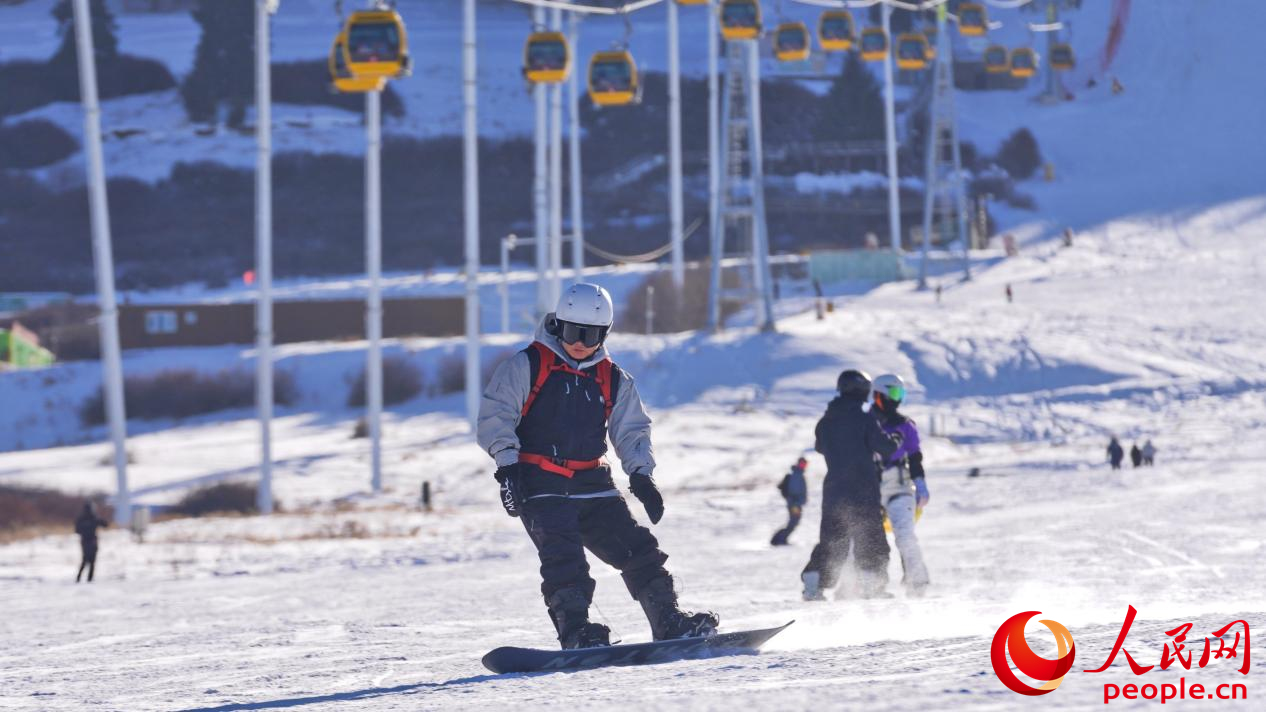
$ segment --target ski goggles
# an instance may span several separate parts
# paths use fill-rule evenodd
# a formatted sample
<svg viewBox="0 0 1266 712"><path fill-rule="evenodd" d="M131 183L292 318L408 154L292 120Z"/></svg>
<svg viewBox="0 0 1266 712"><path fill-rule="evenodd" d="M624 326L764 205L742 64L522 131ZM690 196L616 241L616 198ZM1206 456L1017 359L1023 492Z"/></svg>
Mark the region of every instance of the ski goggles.
<svg viewBox="0 0 1266 712"><path fill-rule="evenodd" d="M890 400L896 402L902 402L906 394L905 388L900 385L892 384L881 392Z"/></svg>
<svg viewBox="0 0 1266 712"><path fill-rule="evenodd" d="M595 347L603 342L610 327L572 323L560 320L558 335L561 341L566 344L582 343L586 347L590 348Z"/></svg>

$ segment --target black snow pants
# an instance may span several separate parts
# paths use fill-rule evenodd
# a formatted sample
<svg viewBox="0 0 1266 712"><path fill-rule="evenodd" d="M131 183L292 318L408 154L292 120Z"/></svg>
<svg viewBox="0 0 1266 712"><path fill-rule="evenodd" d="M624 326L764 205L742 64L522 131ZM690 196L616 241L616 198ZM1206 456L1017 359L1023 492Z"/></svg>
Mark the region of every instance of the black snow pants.
<svg viewBox="0 0 1266 712"><path fill-rule="evenodd" d="M802 513L802 507L798 506L788 506L788 522L785 527L777 531L771 540L771 544L777 546L786 545L791 534L797 527L801 519Z"/></svg>
<svg viewBox="0 0 1266 712"><path fill-rule="evenodd" d="M95 563L98 547L96 539L89 541L81 540L82 561L77 574L76 582L79 582L84 572L85 568L87 569L87 581L92 583L95 571Z"/></svg>
<svg viewBox="0 0 1266 712"><path fill-rule="evenodd" d="M890 550L883 527L883 514L879 499L863 502L828 495L824 497L819 543L815 546L804 572L817 571L820 575L820 587L824 590L836 586L851 545L858 569L863 572L873 572L882 577L886 576Z"/></svg>
<svg viewBox="0 0 1266 712"><path fill-rule="evenodd" d="M585 492L596 488L579 481L565 484L578 486L559 488L558 476L533 472L536 477L552 478L532 481L526 486L527 498L522 509L521 519L538 552L542 579L541 592L547 602L557 590L578 586L591 601L596 582L590 576L585 550L592 552L598 559L620 571L630 593L635 599L647 582L669 575L664 565L668 557L661 551L654 535L634 519L624 499L614 491L614 484L595 492ZM582 480L585 473L577 473L576 480ZM609 496L593 496L608 492Z"/></svg>

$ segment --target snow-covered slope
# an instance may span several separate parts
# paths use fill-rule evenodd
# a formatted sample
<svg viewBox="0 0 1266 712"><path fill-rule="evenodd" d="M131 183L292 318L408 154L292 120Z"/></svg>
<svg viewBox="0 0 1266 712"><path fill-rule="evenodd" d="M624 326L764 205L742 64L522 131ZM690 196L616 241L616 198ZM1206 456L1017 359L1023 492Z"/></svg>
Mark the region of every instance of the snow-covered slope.
<svg viewBox="0 0 1266 712"><path fill-rule="evenodd" d="M283 416L276 427L276 489L283 504L316 507L314 514L159 524L142 546L115 531L104 538L99 581L90 591L69 582L77 557L71 536L54 536L0 548L0 605L15 613L5 635L1 683L31 707L96 704L119 709L195 708L244 709L360 701L375 708L478 708L513 701L525 707L653 705L662 708L860 706L879 709L1010 706L1016 701L989 672L988 643L1001 621L1022 610L1039 610L1073 629L1081 663L1103 661L1129 604L1141 611L1127 647L1144 665L1158 662L1165 631L1192 621L1201 635L1237 617L1258 621L1266 610L1259 473L1266 460L1266 342L1259 301L1266 199L1256 197L1186 217L1112 222L1081 234L1071 249L1041 243L962 284L946 278L942 301L899 283L848 299L824 322L792 299L778 334L616 336L612 351L637 378L656 420L656 448L669 514L656 529L688 605L713 607L733 628L799 620L760 657L529 678L484 676L477 657L496 644L551 644L537 589L535 557L521 530L497 506L488 458L470 441L457 397L391 413L385 430L386 493L369 495L365 443L348 439L355 412L337 408ZM913 382L909 410L923 425L933 501L919 527L936 586L933 598L877 603L799 604L798 575L814 539L822 461L810 454L813 498L790 549L770 550L766 540L784 515L774 487L782 470L811 444L811 431L841 367L900 372ZM257 429L243 412L239 421L198 423L134 438L132 475L141 502L166 502L193 485L254 475ZM102 444L0 455L0 481L100 490L113 486ZM614 573L598 565L597 613L628 641L647 639L643 621ZM1138 682L1120 662L1100 677L1076 673L1046 703L1063 709L1100 705L1102 683ZM1110 432L1127 442L1151 437L1160 449L1157 468L1111 473L1102 460ZM1185 674L1189 682L1242 682L1229 660ZM433 483L439 510L420 514L413 505L422 481Z"/></svg>

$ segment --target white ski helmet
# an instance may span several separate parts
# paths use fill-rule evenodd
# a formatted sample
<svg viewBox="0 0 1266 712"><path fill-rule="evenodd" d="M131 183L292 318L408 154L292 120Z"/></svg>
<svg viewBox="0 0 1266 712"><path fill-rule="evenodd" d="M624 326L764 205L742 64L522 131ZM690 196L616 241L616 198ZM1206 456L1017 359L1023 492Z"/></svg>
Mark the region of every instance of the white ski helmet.
<svg viewBox="0 0 1266 712"><path fill-rule="evenodd" d="M557 305L554 316L558 321L584 325L590 325L610 328L613 323L614 311L612 299L608 291L598 285L590 283L578 283L570 287L561 297Z"/></svg>
<svg viewBox="0 0 1266 712"><path fill-rule="evenodd" d="M904 381L900 376L893 374L883 374L872 380L871 394L872 402L885 411L885 401L894 405L898 405L905 399L906 393Z"/></svg>

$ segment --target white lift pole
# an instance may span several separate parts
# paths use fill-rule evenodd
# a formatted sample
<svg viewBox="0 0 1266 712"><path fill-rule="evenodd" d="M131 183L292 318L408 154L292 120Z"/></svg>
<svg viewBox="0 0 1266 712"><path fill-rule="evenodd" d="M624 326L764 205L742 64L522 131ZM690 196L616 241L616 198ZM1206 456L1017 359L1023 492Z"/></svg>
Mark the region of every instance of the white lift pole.
<svg viewBox="0 0 1266 712"><path fill-rule="evenodd" d="M578 78L579 72L574 59L569 81L569 158L571 221L573 238L572 245L572 262L575 282L583 282L584 256L584 230L583 201L581 175L581 131L579 107L579 89ZM569 46L574 54L578 47L578 28L581 14L573 12L569 14Z"/></svg>
<svg viewBox="0 0 1266 712"><path fill-rule="evenodd" d="M892 52L885 52L884 68L885 82L885 126L888 180L890 243L892 250L897 251L902 250L900 216L899 187L899 179L897 161L897 146L895 126L894 74ZM892 7L886 3L882 6L883 29L886 37L891 38L891 19Z"/></svg>
<svg viewBox="0 0 1266 712"><path fill-rule="evenodd" d="M550 307L554 306L561 295L562 247L562 90L561 82L550 85L549 186L549 263ZM551 31L562 32L562 10L556 7L551 12Z"/></svg>
<svg viewBox="0 0 1266 712"><path fill-rule="evenodd" d="M719 42L718 11L717 2L713 0L708 6L708 142L709 198L709 235L715 234L720 218L719 205L720 179L718 87ZM721 255L713 254L712 259L719 259Z"/></svg>
<svg viewBox="0 0 1266 712"><path fill-rule="evenodd" d="M383 405L382 365L381 230L381 92L369 90L366 94L366 125L367 139L365 165L365 188L366 264L368 283L366 318L366 334L368 342L366 373L367 426L371 447L371 483L373 493L382 492L381 449L381 416Z"/></svg>
<svg viewBox="0 0 1266 712"><path fill-rule="evenodd" d="M257 287L256 322L256 400L261 432L261 450L260 479L257 492L257 509L262 515L273 512L272 475L271 423L273 413L273 374L272 351L273 340L272 285L272 176L270 50L270 14L276 11L279 0L256 0L255 44L256 48L256 131L257 153L256 176L256 261L255 276Z"/></svg>
<svg viewBox="0 0 1266 712"><path fill-rule="evenodd" d="M126 425L112 251L100 124L100 113L92 33L92 20L87 0L74 0L73 6L82 104L84 112L84 129L94 261L100 314L98 324L103 372L104 401L113 447L113 460L116 472L116 495L114 505L114 519L117 524L125 526L131 523L131 502L127 476Z"/></svg>
<svg viewBox="0 0 1266 712"><path fill-rule="evenodd" d="M548 234L547 145L548 118L546 88L537 82L532 89L535 105L535 139L533 192L535 235L542 238ZM550 298L550 288L547 279L549 257L547 241L543 238L535 244L535 254L537 273L537 314L543 315L551 310L555 304ZM534 28L544 27L544 8L535 5L532 13Z"/></svg>
<svg viewBox="0 0 1266 712"><path fill-rule="evenodd" d="M668 90L669 138L669 180L672 284L679 292L684 284L682 154L680 93L680 71L678 9L676 0L667 0L668 18L667 24L669 77Z"/></svg>
<svg viewBox="0 0 1266 712"><path fill-rule="evenodd" d="M481 394L479 274L480 269L478 139L477 116L476 15L475 0L463 0L463 58L464 134L463 138L464 172L464 227L466 271L465 329L467 337L466 366L466 407L468 420L473 431L476 425Z"/></svg>

